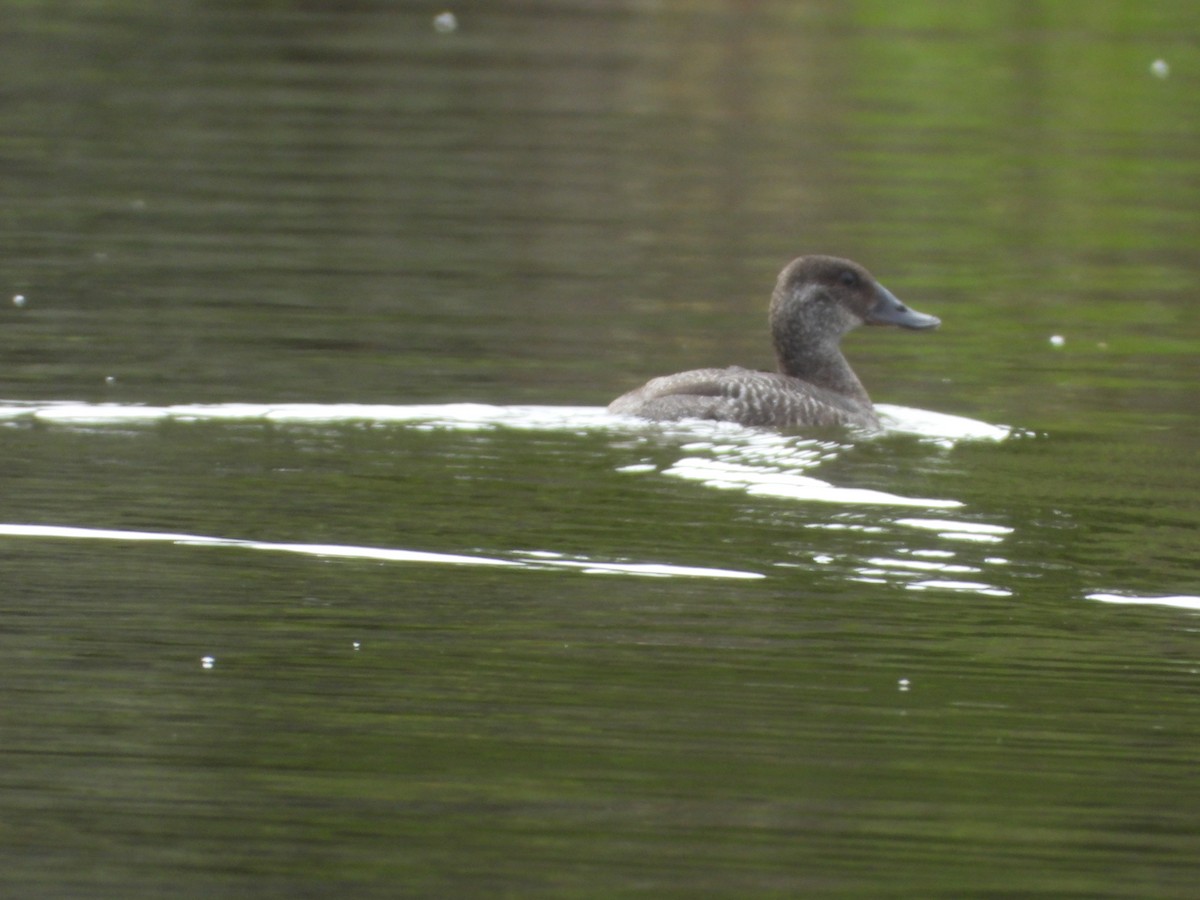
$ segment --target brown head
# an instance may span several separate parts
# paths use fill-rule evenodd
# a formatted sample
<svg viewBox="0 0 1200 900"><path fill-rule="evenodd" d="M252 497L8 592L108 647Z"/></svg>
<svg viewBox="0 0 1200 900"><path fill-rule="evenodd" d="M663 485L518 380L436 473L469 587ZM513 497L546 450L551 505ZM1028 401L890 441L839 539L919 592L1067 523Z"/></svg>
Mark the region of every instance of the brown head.
<svg viewBox="0 0 1200 900"><path fill-rule="evenodd" d="M836 376L834 371L846 366L838 346L843 335L862 324L890 325L919 330L937 328L940 320L907 307L885 288L862 266L849 260L826 256L805 256L792 261L780 272L770 307L771 332L780 368L784 373L821 381Z"/></svg>

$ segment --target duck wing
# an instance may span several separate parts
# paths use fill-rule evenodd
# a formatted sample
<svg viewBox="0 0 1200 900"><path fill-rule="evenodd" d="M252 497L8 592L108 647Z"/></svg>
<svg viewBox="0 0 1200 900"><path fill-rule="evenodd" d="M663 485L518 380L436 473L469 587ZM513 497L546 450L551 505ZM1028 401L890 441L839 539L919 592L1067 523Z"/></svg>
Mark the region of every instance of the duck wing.
<svg viewBox="0 0 1200 900"><path fill-rule="evenodd" d="M818 427L846 425L870 428L879 427L873 408L829 390L787 375L731 367L724 369L699 369L656 378L613 401L607 409L614 414L631 415L658 421L694 418L735 422L743 425L781 427L808 426Z"/></svg>

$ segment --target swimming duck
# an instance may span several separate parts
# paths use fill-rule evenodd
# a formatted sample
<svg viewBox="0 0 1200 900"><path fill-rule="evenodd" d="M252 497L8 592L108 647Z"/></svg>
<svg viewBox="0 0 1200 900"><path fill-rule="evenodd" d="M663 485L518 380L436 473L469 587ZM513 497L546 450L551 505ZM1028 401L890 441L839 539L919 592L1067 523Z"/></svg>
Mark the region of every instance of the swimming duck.
<svg viewBox="0 0 1200 900"><path fill-rule="evenodd" d="M880 425L870 398L839 349L842 336L860 325L892 325L920 331L938 327L940 319L909 309L858 263L833 257L814 255L795 259L780 272L772 297L768 318L779 369L778 374L735 367L698 369L656 378L611 402L609 412L660 421L694 418L736 422L744 425L782 428L808 426L850 426L876 430Z"/></svg>

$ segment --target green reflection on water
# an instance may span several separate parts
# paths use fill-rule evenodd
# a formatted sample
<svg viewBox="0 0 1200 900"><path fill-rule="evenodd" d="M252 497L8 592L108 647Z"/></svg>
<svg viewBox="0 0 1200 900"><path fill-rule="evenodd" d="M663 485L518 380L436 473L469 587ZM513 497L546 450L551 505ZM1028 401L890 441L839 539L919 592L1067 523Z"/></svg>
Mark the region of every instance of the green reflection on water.
<svg viewBox="0 0 1200 900"><path fill-rule="evenodd" d="M851 580L862 560L951 547L876 510L821 509L614 469L650 458L661 470L684 452L670 441L640 449L602 435L172 424L119 431L22 426L2 429L5 520L478 553L531 549L766 571L762 583L726 584L282 558L233 550L4 541L3 726L5 879L24 895L151 896L188 884L221 896L412 894L961 896L972 891L1191 898L1197 876L1193 617L1175 610L1108 608L1081 599L1090 590L1194 594L1197 130L1193 4L791 4L462 9L456 35L437 35L430 10L378 3L322 11L302 4L20 6L5 53L5 290L29 302L0 310L6 396L35 400L602 403L651 374L707 364L770 365L763 313L775 271L802 250L859 257L901 296L946 321L928 340L858 333L846 348L875 398L1034 429L1036 439L941 452L895 439L853 450L818 473L841 484L963 500L963 517L1012 529L1000 545L952 549L1010 596L928 591Z"/></svg>

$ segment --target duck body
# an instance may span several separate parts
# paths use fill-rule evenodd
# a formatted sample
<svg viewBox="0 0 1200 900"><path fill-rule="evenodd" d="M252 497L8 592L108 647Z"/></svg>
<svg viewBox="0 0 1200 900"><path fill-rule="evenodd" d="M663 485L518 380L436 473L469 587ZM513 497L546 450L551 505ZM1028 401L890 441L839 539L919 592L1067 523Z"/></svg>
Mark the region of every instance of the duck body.
<svg viewBox="0 0 1200 900"><path fill-rule="evenodd" d="M635 416L657 421L668 421L691 418L736 422L743 425L780 428L806 426L818 427L847 426L877 429L879 422L872 405L786 374L758 371L733 366L724 369L712 368L693 370L655 378L612 402L608 408L610 413Z"/></svg>
<svg viewBox="0 0 1200 900"><path fill-rule="evenodd" d="M790 262L780 274L772 297L769 320L779 371L771 373L735 367L698 369L656 378L613 401L608 408L611 413L662 421L695 418L734 422L748 426L783 428L845 426L876 430L880 424L868 394L840 351L841 337L861 324L890 325L916 330L936 329L941 320L908 308L855 262L828 256L804 256Z"/></svg>

